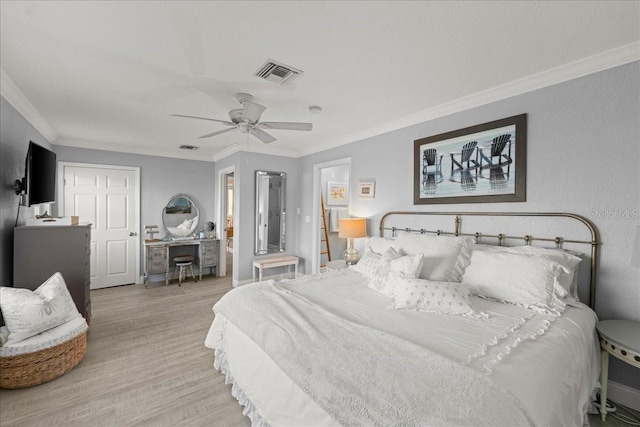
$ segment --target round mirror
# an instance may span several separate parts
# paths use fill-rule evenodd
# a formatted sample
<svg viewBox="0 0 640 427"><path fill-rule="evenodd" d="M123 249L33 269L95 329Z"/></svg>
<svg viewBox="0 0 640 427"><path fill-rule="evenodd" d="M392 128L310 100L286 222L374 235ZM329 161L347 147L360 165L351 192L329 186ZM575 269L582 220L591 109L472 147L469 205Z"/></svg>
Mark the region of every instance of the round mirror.
<svg viewBox="0 0 640 427"><path fill-rule="evenodd" d="M164 227L169 237L187 237L192 235L198 227L199 221L199 212L198 208L190 198L183 194L179 194L171 198L168 204L164 207L162 217Z"/></svg>

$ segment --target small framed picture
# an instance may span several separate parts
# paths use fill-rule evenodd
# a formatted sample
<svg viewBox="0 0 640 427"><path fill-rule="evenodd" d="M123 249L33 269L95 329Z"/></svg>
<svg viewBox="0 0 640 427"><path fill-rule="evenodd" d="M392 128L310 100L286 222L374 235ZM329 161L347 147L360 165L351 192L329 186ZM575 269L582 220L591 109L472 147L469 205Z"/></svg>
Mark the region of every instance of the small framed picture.
<svg viewBox="0 0 640 427"><path fill-rule="evenodd" d="M360 181L359 186L358 197L362 199L373 199L375 196L375 182L371 181Z"/></svg>
<svg viewBox="0 0 640 427"><path fill-rule="evenodd" d="M348 205L348 184L341 182L327 182L327 205L336 206L343 206Z"/></svg>

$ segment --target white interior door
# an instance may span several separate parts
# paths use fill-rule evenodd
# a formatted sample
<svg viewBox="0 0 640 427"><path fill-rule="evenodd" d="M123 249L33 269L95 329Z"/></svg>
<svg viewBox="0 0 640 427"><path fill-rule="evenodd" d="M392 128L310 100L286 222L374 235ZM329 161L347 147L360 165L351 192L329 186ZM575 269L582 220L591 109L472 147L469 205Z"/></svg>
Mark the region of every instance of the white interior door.
<svg viewBox="0 0 640 427"><path fill-rule="evenodd" d="M139 168L61 163L59 168L63 177L62 188L62 203L64 216L78 215L80 222L88 222L92 224L91 239L91 289L136 283L136 279L139 275Z"/></svg>

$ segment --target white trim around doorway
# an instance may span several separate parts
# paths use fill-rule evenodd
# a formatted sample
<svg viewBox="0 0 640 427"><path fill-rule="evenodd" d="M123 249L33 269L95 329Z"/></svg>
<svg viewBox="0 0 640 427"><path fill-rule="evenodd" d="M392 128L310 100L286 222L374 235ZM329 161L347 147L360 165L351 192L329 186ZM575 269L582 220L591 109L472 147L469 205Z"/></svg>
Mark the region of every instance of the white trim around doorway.
<svg viewBox="0 0 640 427"><path fill-rule="evenodd" d="M313 196L312 204L313 208L312 213L312 238L314 243L312 247L311 268L311 274L317 274L320 270L320 216L321 208L320 204L321 188L321 170L326 168L344 165L348 165L351 170L351 157L326 162L320 163L313 165L313 188L312 192ZM351 181L351 171L349 174Z"/></svg>

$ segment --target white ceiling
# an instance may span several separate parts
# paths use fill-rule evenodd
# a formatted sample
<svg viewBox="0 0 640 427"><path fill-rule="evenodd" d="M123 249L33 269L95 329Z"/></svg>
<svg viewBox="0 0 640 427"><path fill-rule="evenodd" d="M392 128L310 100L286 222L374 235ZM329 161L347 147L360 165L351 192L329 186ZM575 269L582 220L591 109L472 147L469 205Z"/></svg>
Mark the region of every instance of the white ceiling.
<svg viewBox="0 0 640 427"><path fill-rule="evenodd" d="M55 144L213 161L239 148L297 157L603 69L640 59L640 1L500 2L373 2L279 1L109 2L1 1L0 6L0 63L3 95ZM270 130L278 140L266 146L252 136L235 131L205 140L197 137L226 127L220 123L171 117L172 113L227 119L229 110L240 107L233 96L240 91L255 95L255 101L267 107L261 120L313 122L313 132ZM252 74L269 58L304 71L293 83L284 86L257 78ZM182 143L201 147L193 153L177 149ZM321 105L322 114L310 114L308 106Z"/></svg>

